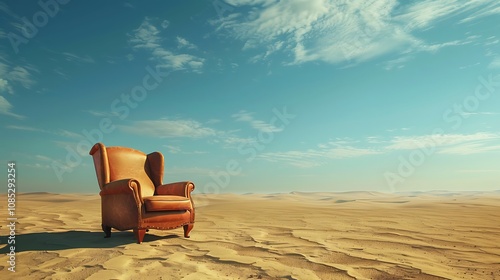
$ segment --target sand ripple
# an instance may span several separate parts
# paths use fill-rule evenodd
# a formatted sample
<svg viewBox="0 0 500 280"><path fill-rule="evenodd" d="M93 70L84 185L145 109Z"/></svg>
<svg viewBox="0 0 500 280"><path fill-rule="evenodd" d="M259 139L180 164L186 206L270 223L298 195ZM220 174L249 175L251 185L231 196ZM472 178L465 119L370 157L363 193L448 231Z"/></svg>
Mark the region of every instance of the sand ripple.
<svg viewBox="0 0 500 280"><path fill-rule="evenodd" d="M443 279L500 279L500 194L428 194L388 195L365 192L351 193L302 193L262 195L204 195L197 206L197 220L190 239L183 238L181 229L166 231L151 230L146 236L143 244L136 244L132 232L112 232L112 238L104 239L100 227L100 198L96 195L58 195L41 193L18 195L22 203L18 208L17 262L16 273L7 272L5 242L0 247L0 275L4 279L46 279L194 279ZM0 218L5 221L6 208L2 205Z"/></svg>

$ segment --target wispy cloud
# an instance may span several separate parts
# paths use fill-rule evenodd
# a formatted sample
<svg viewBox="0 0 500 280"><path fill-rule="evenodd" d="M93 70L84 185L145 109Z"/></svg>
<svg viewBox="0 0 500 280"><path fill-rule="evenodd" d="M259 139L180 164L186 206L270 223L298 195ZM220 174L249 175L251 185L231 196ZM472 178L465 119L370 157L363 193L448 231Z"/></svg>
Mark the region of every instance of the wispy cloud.
<svg viewBox="0 0 500 280"><path fill-rule="evenodd" d="M72 53L64 52L63 55L65 60L70 62L85 63L95 63L95 60L91 57L87 55L83 56L80 56Z"/></svg>
<svg viewBox="0 0 500 280"><path fill-rule="evenodd" d="M176 137L187 138L198 138L211 136L215 136L217 132L214 129L204 126L200 123L194 120L174 120L163 119L159 120L152 120L136 121L127 126L125 124L118 127L123 131L129 133L144 135L163 138L172 138Z"/></svg>
<svg viewBox="0 0 500 280"><path fill-rule="evenodd" d="M392 138L384 148L385 151L406 150L411 150L424 149L428 151L432 151L438 154L463 155L477 154L494 151L500 151L500 134L485 132L478 132L471 134L442 134L413 136L399 136Z"/></svg>
<svg viewBox="0 0 500 280"><path fill-rule="evenodd" d="M48 131L39 128L26 126L10 125L8 125L7 128L11 129L20 130L36 132L46 132Z"/></svg>
<svg viewBox="0 0 500 280"><path fill-rule="evenodd" d="M51 161L53 160L49 157L41 155L36 155L35 158L39 160L46 161Z"/></svg>
<svg viewBox="0 0 500 280"><path fill-rule="evenodd" d="M184 151L181 147L172 145L163 145L166 149L167 147L167 153L174 154L193 155L207 154L209 152L194 150Z"/></svg>
<svg viewBox="0 0 500 280"><path fill-rule="evenodd" d="M118 116L118 113L114 112L101 111L91 110L84 110L83 112L89 113L90 115L98 117L114 117Z"/></svg>
<svg viewBox="0 0 500 280"><path fill-rule="evenodd" d="M30 89L35 83L32 73L38 71L34 66L30 65L14 66L10 66L4 63L0 62L0 75L3 77L0 79L7 81L10 88L12 90L12 84L18 84L27 89Z"/></svg>
<svg viewBox="0 0 500 280"><path fill-rule="evenodd" d="M500 113L498 112L464 112L460 115L465 116L483 115L500 115Z"/></svg>
<svg viewBox="0 0 500 280"><path fill-rule="evenodd" d="M467 6L473 6L469 5L471 1L469 3L452 0L443 0L441 1L431 0L416 1L413 5L409 5L406 11L394 17L397 20L405 24L406 29L412 30L417 29L423 29L432 27L438 20L444 20L461 12L467 10ZM478 4L479 0L475 4Z"/></svg>
<svg viewBox="0 0 500 280"><path fill-rule="evenodd" d="M43 129L37 127L27 126L11 125L9 125L5 128L11 129L24 131L35 132L51 134L59 136L66 138L79 139L83 139L85 138L83 134L81 134L71 131L63 129L59 129L55 131Z"/></svg>
<svg viewBox="0 0 500 280"><path fill-rule="evenodd" d="M359 140L349 139L349 138L332 141L317 145L317 147L308 149L264 153L258 156L261 159L273 162L283 162L297 167L308 168L322 165L331 160L359 157L373 155L387 154L396 151L408 151L421 149L430 150L437 154L444 154L461 156L466 155L477 154L495 151L500 151L500 134L489 133L485 132L480 132L472 134L445 134L410 136L398 136L387 139L377 136L372 136Z"/></svg>
<svg viewBox="0 0 500 280"><path fill-rule="evenodd" d="M404 64L410 60L411 60L411 57L407 56L403 56L392 60L390 60L384 63L384 67L386 70L399 69L404 67L405 66Z"/></svg>
<svg viewBox="0 0 500 280"><path fill-rule="evenodd" d="M135 6L128 2L125 2L123 5L124 7L132 9L135 9Z"/></svg>
<svg viewBox="0 0 500 280"><path fill-rule="evenodd" d="M488 66L488 68L493 69L500 69L500 56L496 56L491 62Z"/></svg>
<svg viewBox="0 0 500 280"><path fill-rule="evenodd" d="M17 114L13 113L12 110L13 106L2 96L0 96L0 114L1 114L13 117L19 119L23 119L27 117Z"/></svg>
<svg viewBox="0 0 500 280"><path fill-rule="evenodd" d="M31 74L33 71L37 71L34 67L26 66L16 66L11 69L7 76L7 79L11 81L18 82L25 88L30 89L33 84L35 83Z"/></svg>
<svg viewBox="0 0 500 280"><path fill-rule="evenodd" d="M68 76L67 74L63 72L61 68L57 68L53 69L54 74L55 73L64 79L68 80Z"/></svg>
<svg viewBox="0 0 500 280"><path fill-rule="evenodd" d="M282 131L282 128L279 128L270 123L265 122L254 118L252 113L243 110L231 116L237 121L249 123L253 128L259 131L266 132L277 132Z"/></svg>
<svg viewBox="0 0 500 280"><path fill-rule="evenodd" d="M474 12L469 16L459 21L463 23L479 19L480 18L492 15L496 15L500 14L500 6L498 1L479 0L473 1L468 1L464 3L459 0L453 0L455 1L447 0L453 3L450 4L465 4L469 10L474 10Z"/></svg>
<svg viewBox="0 0 500 280"><path fill-rule="evenodd" d="M0 93L5 92L10 93L8 94L13 94L13 90L8 81L4 79L0 78Z"/></svg>
<svg viewBox="0 0 500 280"><path fill-rule="evenodd" d="M160 39L159 34L160 32L157 27L152 24L150 19L146 17L138 28L134 30L130 36L129 41L133 46L133 48L138 49L142 49L153 50L160 47Z"/></svg>
<svg viewBox="0 0 500 280"><path fill-rule="evenodd" d="M336 159L341 159L358 157L370 155L374 155L382 153L381 151L371 148L363 148L357 147L341 142L329 142L324 144L320 144L317 148L304 150L295 150L283 152L272 152L260 154L258 158L273 162L284 162L297 167L308 168L323 165L327 160Z"/></svg>
<svg viewBox="0 0 500 280"><path fill-rule="evenodd" d="M438 153L444 154L463 155L477 154L482 153L494 151L500 151L500 145L497 140L496 142L492 141L475 141L473 142L457 144L449 147L442 148Z"/></svg>
<svg viewBox="0 0 500 280"><path fill-rule="evenodd" d="M67 138L73 138L77 139L84 138L82 134L77 133L67 130L61 129L57 131L56 134Z"/></svg>
<svg viewBox="0 0 500 280"><path fill-rule="evenodd" d="M395 137L390 141L390 145L387 146L386 149L391 150L408 150L425 148L434 147L449 147L466 143L472 143L480 141L493 140L500 139L500 136L496 134L484 132L479 132L474 134L437 134L433 135L413 136L399 136Z"/></svg>
<svg viewBox="0 0 500 280"><path fill-rule="evenodd" d="M500 172L500 170L492 169L467 169L465 170L457 170L457 172L462 173L492 173L496 173Z"/></svg>
<svg viewBox="0 0 500 280"><path fill-rule="evenodd" d="M40 71L32 65L28 64L18 65L12 65L7 59L3 58L4 63L0 61L0 92L5 91L13 95L15 85L20 85L26 89L30 89L36 83L32 73Z"/></svg>
<svg viewBox="0 0 500 280"><path fill-rule="evenodd" d="M485 9L473 16L470 20L489 14L498 13L498 1L490 0L464 1L454 0L427 0L403 4L393 0L362 1L294 0L287 1L267 0L233 0L227 2L236 8L224 18L212 21L219 29L228 31L230 35L245 42L243 49L266 49L260 54L255 56L256 60L266 59L270 55L276 52L284 52L292 55L293 59L290 63L294 64L312 61L322 61L333 63L364 61L388 53L403 53L425 51L433 52L443 48L470 43L469 39L429 43L414 35L419 31L431 28L438 22L454 16L460 16L463 11L472 10L477 11Z"/></svg>
<svg viewBox="0 0 500 280"><path fill-rule="evenodd" d="M177 40L178 48L196 49L198 47L184 38L178 36L176 39Z"/></svg>
<svg viewBox="0 0 500 280"><path fill-rule="evenodd" d="M191 54L183 53L176 53L173 51L163 47L161 43L162 39L160 36L160 29L152 22L155 20L146 17L138 28L134 30L130 36L129 41L133 48L137 50L145 50L150 52L154 60L158 61L158 66L173 70L183 70L195 72L201 72L205 59L196 56ZM179 44L183 43L185 47L194 46L186 40L180 37L176 37ZM164 30L168 26L168 21L165 21L160 24Z"/></svg>
<svg viewBox="0 0 500 280"><path fill-rule="evenodd" d="M169 153L174 154L181 152L181 148L177 146L169 145L162 145L167 148Z"/></svg>
<svg viewBox="0 0 500 280"><path fill-rule="evenodd" d="M179 167L175 166L169 169L169 174L197 174L195 175L204 174L209 174L218 172L221 170L212 169L208 168L194 167Z"/></svg>

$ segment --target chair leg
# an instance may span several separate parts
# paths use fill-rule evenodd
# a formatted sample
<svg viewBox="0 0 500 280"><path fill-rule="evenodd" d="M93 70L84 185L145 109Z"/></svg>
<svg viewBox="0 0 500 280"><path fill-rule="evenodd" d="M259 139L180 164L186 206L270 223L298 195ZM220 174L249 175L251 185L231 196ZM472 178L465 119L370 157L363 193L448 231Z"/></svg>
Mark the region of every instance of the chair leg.
<svg viewBox="0 0 500 280"><path fill-rule="evenodd" d="M141 244L145 235L146 231L146 229L135 229L133 230L138 244Z"/></svg>
<svg viewBox="0 0 500 280"><path fill-rule="evenodd" d="M194 225L195 224L190 223L192 224L188 224L183 226L184 232L184 236L185 238L189 238L190 237L189 234L192 229Z"/></svg>
<svg viewBox="0 0 500 280"><path fill-rule="evenodd" d="M111 235L111 227L107 226L103 224L101 224L102 230L103 230L105 234L105 238L109 238Z"/></svg>

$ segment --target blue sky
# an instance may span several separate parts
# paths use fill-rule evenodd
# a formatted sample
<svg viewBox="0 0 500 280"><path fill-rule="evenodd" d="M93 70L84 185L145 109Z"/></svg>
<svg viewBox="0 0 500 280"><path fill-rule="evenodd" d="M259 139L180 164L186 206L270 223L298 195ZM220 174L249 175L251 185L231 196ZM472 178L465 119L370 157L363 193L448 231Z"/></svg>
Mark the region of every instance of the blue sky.
<svg viewBox="0 0 500 280"><path fill-rule="evenodd" d="M500 186L500 38L499 30L500 6L497 1L478 0L408 1L245 0L185 1L150 1L146 2L42 0L31 4L18 1L0 1L0 101L1 159L4 167L10 159L17 162L18 191L78 192L98 193L92 159L88 154L91 145L100 140L108 146L128 146L147 152L162 151L166 159L165 182L193 180L198 192L219 193L227 192L354 191L363 190L389 192L441 190L498 190Z"/></svg>

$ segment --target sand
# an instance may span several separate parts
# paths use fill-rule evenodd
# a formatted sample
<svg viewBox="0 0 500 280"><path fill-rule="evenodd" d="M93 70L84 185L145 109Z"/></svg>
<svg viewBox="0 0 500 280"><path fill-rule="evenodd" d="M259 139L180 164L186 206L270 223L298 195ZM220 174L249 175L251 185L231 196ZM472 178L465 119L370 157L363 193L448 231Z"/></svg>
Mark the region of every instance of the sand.
<svg viewBox="0 0 500 280"><path fill-rule="evenodd" d="M500 279L500 193L447 193L387 194L364 192L334 193L246 194L201 195L195 192L196 223L189 239L182 237L182 229L165 231L149 230L142 244L136 244L132 231L117 232L113 230L111 238L105 239L100 227L100 199L98 195L76 194L49 194L45 193L19 194L17 198L16 272L8 272L6 237L7 214L6 203L1 203L0 213L2 238L0 248L0 279L174 279L437 279ZM4 194L0 199L7 201Z"/></svg>

